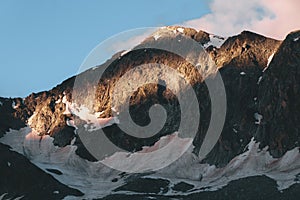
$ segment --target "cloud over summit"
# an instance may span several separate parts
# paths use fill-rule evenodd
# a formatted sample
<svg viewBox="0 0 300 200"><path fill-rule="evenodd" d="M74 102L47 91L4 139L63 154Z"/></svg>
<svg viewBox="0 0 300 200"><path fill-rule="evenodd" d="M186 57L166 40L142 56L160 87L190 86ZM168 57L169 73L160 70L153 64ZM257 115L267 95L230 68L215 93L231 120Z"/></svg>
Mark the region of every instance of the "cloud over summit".
<svg viewBox="0 0 300 200"><path fill-rule="evenodd" d="M230 35L237 34L244 30L249 30L271 37L278 39L283 39L290 32L297 29L300 29L300 11L299 13L300 4L300 0L222 0L213 0L210 4L210 13L200 18L184 22L183 25L226 36Z"/></svg>

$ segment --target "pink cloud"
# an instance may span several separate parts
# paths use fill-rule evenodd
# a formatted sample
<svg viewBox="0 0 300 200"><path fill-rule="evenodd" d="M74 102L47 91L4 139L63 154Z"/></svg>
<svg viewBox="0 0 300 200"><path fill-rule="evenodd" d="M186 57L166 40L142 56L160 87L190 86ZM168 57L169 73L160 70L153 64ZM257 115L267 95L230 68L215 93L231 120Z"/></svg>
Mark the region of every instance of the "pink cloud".
<svg viewBox="0 0 300 200"><path fill-rule="evenodd" d="M183 23L183 25L192 27L213 33L226 36L240 33L243 30L249 30L271 37L278 39L283 39L290 32L297 29L300 29L300 11L299 13L300 4L300 0L241 0L213 0L210 5L211 13L204 16L198 19L191 20Z"/></svg>

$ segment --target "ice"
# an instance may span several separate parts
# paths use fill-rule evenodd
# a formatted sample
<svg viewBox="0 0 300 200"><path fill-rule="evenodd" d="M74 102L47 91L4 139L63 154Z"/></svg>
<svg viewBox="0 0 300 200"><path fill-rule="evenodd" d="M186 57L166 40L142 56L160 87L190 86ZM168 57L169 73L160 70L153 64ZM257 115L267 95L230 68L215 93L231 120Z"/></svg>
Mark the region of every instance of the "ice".
<svg viewBox="0 0 300 200"><path fill-rule="evenodd" d="M202 46L204 46L204 48L206 48L212 45L213 46L217 48L220 48L222 45L226 40L226 38L223 38L216 35L210 34L209 37L210 37L210 41Z"/></svg>
<svg viewBox="0 0 300 200"><path fill-rule="evenodd" d="M244 72L240 72L240 75L246 75L246 73Z"/></svg>
<svg viewBox="0 0 300 200"><path fill-rule="evenodd" d="M262 119L263 119L263 116L262 115L258 113L254 113L254 118L258 121L255 121L255 124L260 124Z"/></svg>

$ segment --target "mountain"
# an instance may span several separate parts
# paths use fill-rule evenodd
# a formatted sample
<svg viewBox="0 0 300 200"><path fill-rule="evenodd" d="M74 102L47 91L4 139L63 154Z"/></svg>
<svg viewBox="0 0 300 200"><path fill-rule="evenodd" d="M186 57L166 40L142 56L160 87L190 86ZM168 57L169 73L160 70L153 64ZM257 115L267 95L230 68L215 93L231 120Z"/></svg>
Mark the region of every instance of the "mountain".
<svg viewBox="0 0 300 200"><path fill-rule="evenodd" d="M237 181L246 187L257 183L270 183L270 188L265 189L277 198L278 188L285 189L280 199L290 199L289 195L298 194L297 189L299 181L299 146L300 138L298 121L300 113L300 105L297 100L299 95L300 77L298 70L300 66L300 31L291 32L283 42L247 31L227 38L189 28L175 26L159 29L130 51L117 53L103 64L87 70L76 76L70 78L48 91L33 93L24 98L0 98L0 143L11 145L17 154L4 145L0 154L7 157L14 156L19 168L7 168L7 160L1 161L6 170L0 170L1 177L8 177L7 169L11 174L17 174L19 169L26 168L36 170L24 177L24 185L31 184L31 192L36 184L29 181L31 176L42 176L51 187L57 187L56 179L66 184L70 183L68 178L46 170L44 166L63 169L66 164L60 163L66 154L73 159L67 159L68 168L65 173L71 175L70 168L85 170L89 166L96 167L108 177L114 176L110 184L119 184L121 179L125 183L115 191L131 191L136 192L134 183L140 181L142 185L160 185L165 191L148 191L166 198L162 194L169 193L174 196L178 191L187 192L190 198L205 197L215 199L224 192L235 190L239 184L233 182L224 187L230 180ZM163 80L157 79L158 71L153 63L165 65L178 72L190 83L199 103L200 114L199 125L194 138L192 138L193 148L191 154L179 160L169 167L177 172L167 169L155 174L163 180L154 182L140 175L112 172L98 168L97 160L86 148L77 133L88 126L94 120L105 119L107 124L101 128L107 137L117 146L130 152L134 157L136 152L143 151L147 147L154 147L165 139L174 138L174 132L178 131L182 117L179 97L167 86L178 88L179 93L185 93L189 90L173 80L172 85L162 85ZM123 93L117 95L117 104L113 106L112 98L117 82L128 72L139 66L150 63L152 68L146 75L152 82L139 87L132 94L129 100L129 111L134 123L144 126L150 123L149 110L152 105L158 104L164 107L167 115L166 122L156 135L145 138L133 137L121 129L114 114L123 114L126 97ZM220 72L226 93L226 114L224 126L215 146L203 160L197 160L197 156L206 135L212 114L210 94L205 81L211 77L213 81L216 72ZM216 69L207 67L202 73L196 70L194 66L180 55L166 50L169 44L171 48L180 49L180 54L193 55L194 49L189 46L183 46L191 40L202 45L211 59L215 63ZM20 190L14 190L13 183L0 182L0 191L11 196L23 196L30 198L30 194ZM78 190L86 194L85 188L74 183L62 190L67 192L56 198L61 198L66 195L82 195ZM217 193L207 194L201 182L220 176L217 182L206 188L221 189ZM198 183L173 183L162 178L169 173L176 178L190 180L198 179ZM118 86L125 91L130 90L130 84L125 82ZM136 72L133 79L143 80L144 74ZM188 113L184 118L191 119L195 117L193 113ZM279 177L283 175L285 170L289 173L283 181ZM100 131L95 127L89 131L96 134ZM39 156L44 153L48 164ZM45 170L39 172L33 164ZM269 180L269 178L277 181L277 185ZM86 172L88 176L96 171ZM47 195L41 191L36 193ZM118 196L106 197L113 199ZM259 176L253 179L249 176ZM99 80L99 74L103 74ZM228 180L222 180L226 176ZM209 185L214 181L208 181ZM94 198L100 198L95 194Z"/></svg>

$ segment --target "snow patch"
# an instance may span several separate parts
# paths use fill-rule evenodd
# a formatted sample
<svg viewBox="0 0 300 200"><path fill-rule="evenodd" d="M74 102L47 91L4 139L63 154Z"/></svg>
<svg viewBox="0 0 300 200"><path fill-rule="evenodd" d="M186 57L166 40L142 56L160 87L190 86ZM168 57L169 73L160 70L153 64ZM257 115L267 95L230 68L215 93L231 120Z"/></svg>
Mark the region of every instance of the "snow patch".
<svg viewBox="0 0 300 200"><path fill-rule="evenodd" d="M274 56L274 52L273 54L270 55L272 56L269 56L267 64L267 67L264 68L263 71L264 72L267 70Z"/></svg>
<svg viewBox="0 0 300 200"><path fill-rule="evenodd" d="M157 40L162 37L173 37L173 36L178 34L179 33L184 33L184 28L179 27L175 29L173 28L175 27L164 27L160 28L158 31L154 32L151 36L155 39L153 40Z"/></svg>
<svg viewBox="0 0 300 200"><path fill-rule="evenodd" d="M13 100L12 103L12 107L13 109L17 109L19 106L15 104L17 103Z"/></svg>
<svg viewBox="0 0 300 200"><path fill-rule="evenodd" d="M294 42L298 41L300 37L297 37L293 39Z"/></svg>
<svg viewBox="0 0 300 200"><path fill-rule="evenodd" d="M262 79L262 76L260 76L257 82L258 86L259 85Z"/></svg>
<svg viewBox="0 0 300 200"><path fill-rule="evenodd" d="M274 56L274 52L268 59L267 67L268 65L269 67L269 65L271 62Z"/></svg>
<svg viewBox="0 0 300 200"><path fill-rule="evenodd" d="M123 56L130 52L132 50L126 50L122 52L121 55L122 56Z"/></svg>
<svg viewBox="0 0 300 200"><path fill-rule="evenodd" d="M246 75L246 73L244 72L240 72L240 75Z"/></svg>
<svg viewBox="0 0 300 200"><path fill-rule="evenodd" d="M105 112L103 111L99 112L95 112L95 116L98 118L100 118L100 116Z"/></svg>
<svg viewBox="0 0 300 200"><path fill-rule="evenodd" d="M61 98L60 100L59 98L58 100L54 102L57 104L58 104L62 102Z"/></svg>
<svg viewBox="0 0 300 200"><path fill-rule="evenodd" d="M11 163L9 162L7 162L8 167L12 166L11 165Z"/></svg>
<svg viewBox="0 0 300 200"><path fill-rule="evenodd" d="M8 195L8 193L4 193L0 195L0 200L5 200L6 199L10 200L12 198L5 198L6 195ZM16 197L12 200L19 200L23 199L24 195L22 196Z"/></svg>
<svg viewBox="0 0 300 200"><path fill-rule="evenodd" d="M184 33L184 28L179 27L178 29L177 27L177 31L181 33Z"/></svg>
<svg viewBox="0 0 300 200"><path fill-rule="evenodd" d="M210 37L210 41L202 46L204 46L204 48L206 48L212 45L213 46L217 48L220 48L222 45L226 40L227 39L216 35L210 34L209 37Z"/></svg>
<svg viewBox="0 0 300 200"><path fill-rule="evenodd" d="M261 119L262 121L263 117L262 115L258 113L254 113L254 118L256 119L255 124L261 124Z"/></svg>
<svg viewBox="0 0 300 200"><path fill-rule="evenodd" d="M153 37L156 41L157 40L161 37L161 35L157 33L158 34L154 34Z"/></svg>
<svg viewBox="0 0 300 200"><path fill-rule="evenodd" d="M158 169L163 167L165 163L170 163L174 162L178 158L191 146L193 139L189 138L180 138L177 132L160 138L154 145L149 147L145 147L140 151L133 153L121 152L117 152L111 156L104 159L102 162L103 163L116 169L122 169L126 171L140 172L151 171L154 169Z"/></svg>
<svg viewBox="0 0 300 200"><path fill-rule="evenodd" d="M111 111L117 114L118 116L119 114L119 113L115 107L111 107Z"/></svg>
<svg viewBox="0 0 300 200"><path fill-rule="evenodd" d="M78 128L75 124L74 120L67 119L66 122L67 125L71 127L74 127L75 129L79 129Z"/></svg>
<svg viewBox="0 0 300 200"><path fill-rule="evenodd" d="M0 200L4 200L4 197L9 193L4 193L0 196Z"/></svg>
<svg viewBox="0 0 300 200"><path fill-rule="evenodd" d="M66 105L66 109L63 113L63 114L68 115L73 114L71 115L75 115L86 122L87 123L86 128L90 131L94 131L113 124L118 124L119 122L118 118L116 117L103 118L99 118L99 116L104 112L97 112L93 114L88 108L83 105L79 106L75 103L74 103L67 101L66 96L64 96L62 102ZM69 121L70 126L72 126L76 128L76 123L75 125L74 121Z"/></svg>

